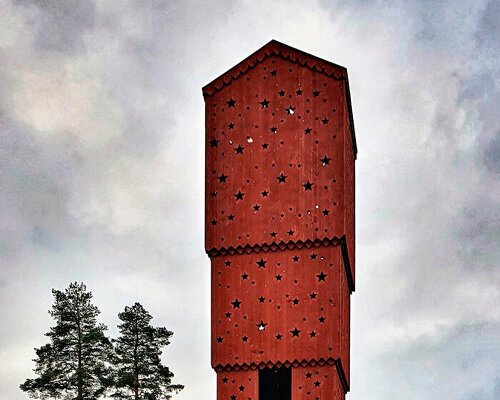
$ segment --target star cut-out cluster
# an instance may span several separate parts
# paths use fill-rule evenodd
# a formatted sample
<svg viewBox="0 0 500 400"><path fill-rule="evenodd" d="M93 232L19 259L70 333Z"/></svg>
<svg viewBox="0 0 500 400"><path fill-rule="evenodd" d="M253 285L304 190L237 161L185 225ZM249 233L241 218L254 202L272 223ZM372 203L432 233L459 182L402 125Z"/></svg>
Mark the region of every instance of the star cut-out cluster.
<svg viewBox="0 0 500 400"><path fill-rule="evenodd" d="M213 290L215 334L216 341L215 356L216 363L223 365L255 362L255 351L263 361L267 361L281 351L284 358L291 356L286 349L297 348L294 357L299 360L320 357L325 359L339 357L340 350L338 345L341 341L339 335L341 319L348 317L348 301L349 293L342 263L340 246L327 246L327 247L295 249L257 254L253 253L212 258Z"/></svg>
<svg viewBox="0 0 500 400"><path fill-rule="evenodd" d="M341 236L341 229L336 222L342 219L343 145L340 139L345 126L342 104L344 100L344 83L305 68L300 68L277 57L269 57L265 62L245 74L245 79L237 79L206 102L210 112L207 122L207 210L208 248L234 247L247 244L275 242Z"/></svg>
<svg viewBox="0 0 500 400"><path fill-rule="evenodd" d="M336 79L278 56L269 56L242 75L206 98L206 245L212 262L212 363L218 374L218 398L233 400L255 400L259 397L254 366L284 362L295 363L293 369L292 398L329 399L339 388L339 378L332 361L342 359L347 378L349 373L349 293L341 246L322 239L339 238L345 234L346 195L344 185L351 179L345 169L345 137L349 124L346 105L344 81Z"/></svg>
<svg viewBox="0 0 500 400"><path fill-rule="evenodd" d="M219 399L236 400L258 400L258 374L256 370L249 370L245 371L241 370L239 371L222 371L217 374L217 384L219 396L218 397Z"/></svg>
<svg viewBox="0 0 500 400"><path fill-rule="evenodd" d="M326 366L321 366L298 368L293 377L293 398L317 400L336 399L344 398L344 393L335 366L325 365Z"/></svg>

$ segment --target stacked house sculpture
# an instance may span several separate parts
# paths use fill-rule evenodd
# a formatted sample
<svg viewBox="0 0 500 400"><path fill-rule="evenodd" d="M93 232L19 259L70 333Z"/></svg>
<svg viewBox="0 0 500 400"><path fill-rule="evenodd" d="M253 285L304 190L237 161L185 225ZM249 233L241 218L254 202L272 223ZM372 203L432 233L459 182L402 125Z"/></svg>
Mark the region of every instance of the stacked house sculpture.
<svg viewBox="0 0 500 400"><path fill-rule="evenodd" d="M206 163L205 246L211 261L212 290L211 357L213 367L217 373L217 400L344 399L349 387L350 294L354 289L354 166L356 147L347 73L345 68L310 55L275 41L272 41L202 89L206 110Z"/></svg>

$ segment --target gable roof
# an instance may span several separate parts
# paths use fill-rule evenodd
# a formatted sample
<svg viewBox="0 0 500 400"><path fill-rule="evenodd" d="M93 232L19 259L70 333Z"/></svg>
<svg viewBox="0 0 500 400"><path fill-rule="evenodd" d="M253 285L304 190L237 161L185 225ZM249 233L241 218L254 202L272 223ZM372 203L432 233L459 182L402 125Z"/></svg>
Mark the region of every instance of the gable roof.
<svg viewBox="0 0 500 400"><path fill-rule="evenodd" d="M236 65L202 88L204 98L210 97L259 64L269 57L274 55L290 61L338 80L345 80L345 84L347 105L348 109L354 154L357 155L357 149L349 85L347 69L344 67L307 53L282 43L275 40L272 40Z"/></svg>

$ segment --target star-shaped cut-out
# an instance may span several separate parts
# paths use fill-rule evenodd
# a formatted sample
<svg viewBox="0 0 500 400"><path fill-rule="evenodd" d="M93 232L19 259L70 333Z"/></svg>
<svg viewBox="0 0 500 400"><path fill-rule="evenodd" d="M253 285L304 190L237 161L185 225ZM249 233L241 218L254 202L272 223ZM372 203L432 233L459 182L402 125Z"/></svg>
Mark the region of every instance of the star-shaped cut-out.
<svg viewBox="0 0 500 400"><path fill-rule="evenodd" d="M294 231L292 230L290 230L286 233L290 236L292 236L294 233Z"/></svg>
<svg viewBox="0 0 500 400"><path fill-rule="evenodd" d="M216 197L217 196L217 192L213 191L215 192L212 192L210 193L212 197Z"/></svg>
<svg viewBox="0 0 500 400"><path fill-rule="evenodd" d="M325 281L328 274L324 274L322 270L321 273L316 275L317 279L318 277L318 282L323 281Z"/></svg>
<svg viewBox="0 0 500 400"><path fill-rule="evenodd" d="M265 328L268 324L263 322L261 319L260 323L256 324L256 327L257 325L259 331L261 331L265 330Z"/></svg>
<svg viewBox="0 0 500 400"><path fill-rule="evenodd" d="M228 124L228 128L230 129L234 129L234 125L235 127L234 122L233 124L232 122Z"/></svg>
<svg viewBox="0 0 500 400"><path fill-rule="evenodd" d="M243 280L248 280L249 275L245 273L244 273L241 275L242 279Z"/></svg>
<svg viewBox="0 0 500 400"><path fill-rule="evenodd" d="M245 387L242 385L241 385L238 387L239 391L244 391Z"/></svg>
<svg viewBox="0 0 500 400"><path fill-rule="evenodd" d="M224 175L224 173L223 173L218 177L219 183L227 182L227 180L228 176Z"/></svg>
<svg viewBox="0 0 500 400"><path fill-rule="evenodd" d="M238 193L234 194L234 195L236 199L236 201L241 200L243 200L244 193L241 192L241 190L238 190Z"/></svg>
<svg viewBox="0 0 500 400"><path fill-rule="evenodd" d="M312 373L308 372L305 374L305 375L307 379L310 379L312 377Z"/></svg>
<svg viewBox="0 0 500 400"><path fill-rule="evenodd" d="M232 313L228 311L228 312L225 313L225 317L230 318L232 314Z"/></svg>
<svg viewBox="0 0 500 400"><path fill-rule="evenodd" d="M282 275L279 275L279 274L275 276L275 278L277 281L281 281L282 279Z"/></svg>
<svg viewBox="0 0 500 400"><path fill-rule="evenodd" d="M300 330L296 327L295 326L294 330L290 331L290 332L292 335L292 337L299 337L299 335L301 331L302 330Z"/></svg>
<svg viewBox="0 0 500 400"><path fill-rule="evenodd" d="M280 96L285 96L285 91L283 90L281 90L278 92Z"/></svg>
<svg viewBox="0 0 500 400"><path fill-rule="evenodd" d="M236 154L243 154L244 147L241 146L241 145L237 145L239 146L233 149L236 151Z"/></svg>
<svg viewBox="0 0 500 400"><path fill-rule="evenodd" d="M315 260L317 257L318 256L314 253L313 252L310 256L311 261L312 260Z"/></svg>
<svg viewBox="0 0 500 400"><path fill-rule="evenodd" d="M248 337L246 336L244 336L241 338L243 342L248 342Z"/></svg>
<svg viewBox="0 0 500 400"><path fill-rule="evenodd" d="M295 298L292 300L292 302L294 305L298 305L299 303L299 299Z"/></svg>
<svg viewBox="0 0 500 400"><path fill-rule="evenodd" d="M236 400L237 398L237 396L233 394L233 395L230 396L230 400Z"/></svg>
<svg viewBox="0 0 500 400"><path fill-rule="evenodd" d="M298 89L296 92L297 97L298 95L302 95L303 91L304 90Z"/></svg>
<svg viewBox="0 0 500 400"><path fill-rule="evenodd" d="M329 214L329 210L327 209L325 209L322 211L323 215L327 216Z"/></svg>
<svg viewBox="0 0 500 400"><path fill-rule="evenodd" d="M228 260L226 260L225 263L226 266L229 267L231 265L232 261Z"/></svg>
<svg viewBox="0 0 500 400"><path fill-rule="evenodd" d="M320 160L323 164L324 165L329 165L329 163L331 160L331 158L328 158L326 155L321 159Z"/></svg>
<svg viewBox="0 0 500 400"><path fill-rule="evenodd" d="M282 335L278 333L278 334L275 335L276 340L281 340L282 339Z"/></svg>
<svg viewBox="0 0 500 400"><path fill-rule="evenodd" d="M209 143L211 147L218 147L218 142L219 144L220 140L218 140L215 138L214 138L210 140Z"/></svg>
<svg viewBox="0 0 500 400"><path fill-rule="evenodd" d="M325 117L322 121L323 124L328 124L329 120L329 119Z"/></svg>
<svg viewBox="0 0 500 400"><path fill-rule="evenodd" d="M254 211L259 211L260 207L260 206L256 204L256 205L253 206Z"/></svg>
<svg viewBox="0 0 500 400"><path fill-rule="evenodd" d="M277 235L278 234L274 231L273 230L270 234L271 237L276 237Z"/></svg>
<svg viewBox="0 0 500 400"><path fill-rule="evenodd" d="M299 261L299 257L297 256L295 256L292 258L293 262L298 262Z"/></svg>
<svg viewBox="0 0 500 400"><path fill-rule="evenodd" d="M216 220L212 220L211 223L211 225L215 226L216 224L217 226L217 221Z"/></svg>
<svg viewBox="0 0 500 400"><path fill-rule="evenodd" d="M226 101L226 103L228 106L228 108L233 107L235 107L235 100L231 97L232 98L228 101Z"/></svg>
<svg viewBox="0 0 500 400"><path fill-rule="evenodd" d="M313 183L310 183L309 180L304 184L302 184L302 185L306 191L309 190L313 191L312 190L312 187Z"/></svg>
<svg viewBox="0 0 500 400"><path fill-rule="evenodd" d="M311 128L307 128L304 130L305 134L309 134L313 131L312 130Z"/></svg>
<svg viewBox="0 0 500 400"><path fill-rule="evenodd" d="M262 197L267 197L269 193L267 190L265 190L261 192Z"/></svg>
<svg viewBox="0 0 500 400"><path fill-rule="evenodd" d="M258 300L260 303L264 303L265 299L265 297L261 296L258 298Z"/></svg>
<svg viewBox="0 0 500 400"><path fill-rule="evenodd" d="M274 126L270 128L270 132L273 133L277 133L277 128Z"/></svg>
<svg viewBox="0 0 500 400"><path fill-rule="evenodd" d="M217 343L222 343L223 342L223 338L219 336L218 338L217 336Z"/></svg>
<svg viewBox="0 0 500 400"><path fill-rule="evenodd" d="M309 294L310 298L312 299L316 299L317 298L317 294L313 292L314 293Z"/></svg>
<svg viewBox="0 0 500 400"><path fill-rule="evenodd" d="M272 70L271 72L270 70L270 75L272 76L276 76L277 72L276 70Z"/></svg>
<svg viewBox="0 0 500 400"><path fill-rule="evenodd" d="M321 382L317 380L317 381L314 382L314 386L317 387L319 387L321 383Z"/></svg>
<svg viewBox="0 0 500 400"><path fill-rule="evenodd" d="M228 378L226 377L225 376L222 380L222 383L227 383L228 382Z"/></svg>
<svg viewBox="0 0 500 400"><path fill-rule="evenodd" d="M233 216L232 214L228 216L228 220L230 221L234 220L234 214Z"/></svg>
<svg viewBox="0 0 500 400"><path fill-rule="evenodd" d="M263 149L267 149L268 148L268 144L267 143L263 143L262 146Z"/></svg>
<svg viewBox="0 0 500 400"><path fill-rule="evenodd" d="M231 302L231 303L233 307L233 309L238 308L240 308L240 306L242 302L240 301L236 298L235 301Z"/></svg>
<svg viewBox="0 0 500 400"><path fill-rule="evenodd" d="M318 320L320 323L324 323L326 319L324 316L320 316L318 319Z"/></svg>
<svg viewBox="0 0 500 400"><path fill-rule="evenodd" d="M282 173L281 172L280 176L277 177L278 181L278 183L286 183L286 179L288 177L286 176Z"/></svg>
<svg viewBox="0 0 500 400"><path fill-rule="evenodd" d="M292 107L291 104L289 107L284 110L287 112L287 115L293 115L294 113L294 109L295 111L296 107Z"/></svg>
<svg viewBox="0 0 500 400"><path fill-rule="evenodd" d="M270 101L269 101L265 99L261 102L258 103L260 104L262 108L267 108L269 107Z"/></svg>
<svg viewBox="0 0 500 400"><path fill-rule="evenodd" d="M320 95L320 91L316 90L314 91L313 92L313 96L315 96L316 97Z"/></svg>
<svg viewBox="0 0 500 400"><path fill-rule="evenodd" d="M265 260L263 260L262 256L260 260L256 262L259 268L265 268L265 264L268 262Z"/></svg>
<svg viewBox="0 0 500 400"><path fill-rule="evenodd" d="M315 338L317 334L315 331L311 331L310 333L309 331L310 337Z"/></svg>

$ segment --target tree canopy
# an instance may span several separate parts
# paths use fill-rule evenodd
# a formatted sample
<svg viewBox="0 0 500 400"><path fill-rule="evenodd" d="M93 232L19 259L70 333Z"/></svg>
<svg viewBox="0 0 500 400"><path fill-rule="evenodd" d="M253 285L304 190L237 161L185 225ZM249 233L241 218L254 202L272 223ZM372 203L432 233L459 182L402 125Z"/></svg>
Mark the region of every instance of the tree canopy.
<svg viewBox="0 0 500 400"><path fill-rule="evenodd" d="M122 399L145 399L150 400L171 399L171 393L181 391L185 386L172 383L173 373L161 361L162 348L169 344L169 340L173 333L164 327L153 327L150 323L152 317L140 303L135 303L132 307L127 307L118 315L122 323L118 326L120 335L115 341L116 365L116 391L113 396Z"/></svg>
<svg viewBox="0 0 500 400"><path fill-rule="evenodd" d="M49 313L56 322L45 335L50 339L49 343L35 349L37 358L33 360L36 365L34 371L38 377L27 380L19 387L31 397L43 399L86 400L95 400L107 395L118 399L167 400L171 398L171 393L181 391L185 386L172 383L173 373L161 362L162 348L170 343L169 339L174 333L163 327L153 327L150 323L152 317L139 302L117 314L122 323L118 325L120 336L115 340L110 340L105 336L106 326L96 321L100 312L96 306L92 304L92 293L88 291L83 283L73 282L65 291L51 290L55 300Z"/></svg>
<svg viewBox="0 0 500 400"><path fill-rule="evenodd" d="M37 355L35 372L39 377L32 379L28 379L19 387L31 397L44 399L55 398L85 400L98 399L112 383L112 366L110 362L113 357L113 348L109 339L105 336L106 326L97 322L97 317L100 312L96 306L91 303L92 293L87 291L85 285L74 282L63 292L58 290L52 290L55 301L49 313L55 321L55 325L45 335L50 339L49 343L35 350Z"/></svg>

